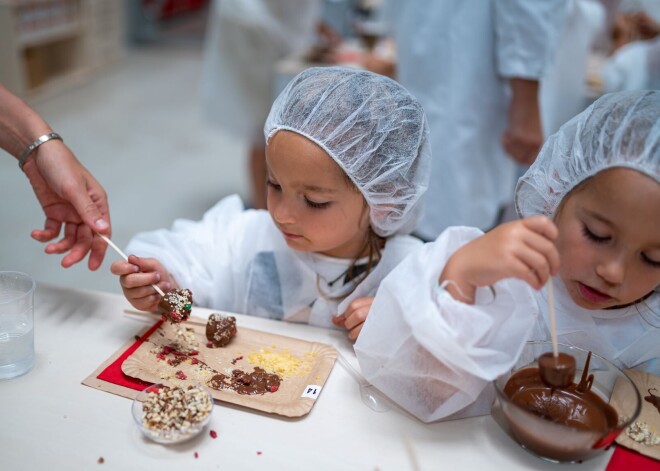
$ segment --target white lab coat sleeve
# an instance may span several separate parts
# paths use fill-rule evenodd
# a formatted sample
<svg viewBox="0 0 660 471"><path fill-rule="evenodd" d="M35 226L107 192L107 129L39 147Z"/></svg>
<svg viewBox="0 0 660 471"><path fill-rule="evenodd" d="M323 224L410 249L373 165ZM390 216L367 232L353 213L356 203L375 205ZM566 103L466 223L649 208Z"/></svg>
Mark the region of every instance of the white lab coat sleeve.
<svg viewBox="0 0 660 471"><path fill-rule="evenodd" d="M242 201L236 194L223 199L205 213L201 221L177 219L170 230L164 229L139 234L130 241L126 249L128 254L134 254L140 257L152 257L158 260L173 276L180 287L190 289L193 293L193 301L195 305L208 307L217 302L217 292L221 288L222 292L230 295L234 292L231 266L233 257L231 234L235 233L234 227L242 223L245 214Z"/></svg>
<svg viewBox="0 0 660 471"><path fill-rule="evenodd" d="M543 76L547 67L553 60L565 19L567 7L567 0L510 0L502 1L496 0L491 2L494 10L494 17L496 41L496 59L498 74L505 78L522 78L537 80Z"/></svg>
<svg viewBox="0 0 660 471"><path fill-rule="evenodd" d="M496 293L494 300L489 288L478 288L475 305L468 305L453 299L448 293L438 294L434 287L449 257L461 246L482 234L479 230L465 227L448 228L438 238L410 255L385 278L381 285L355 346L356 354L365 378L403 408L425 422L488 413L493 399L490 383L497 377L511 369L520 353L536 319L538 308L531 289L524 282L514 279L502 280L494 286Z"/></svg>

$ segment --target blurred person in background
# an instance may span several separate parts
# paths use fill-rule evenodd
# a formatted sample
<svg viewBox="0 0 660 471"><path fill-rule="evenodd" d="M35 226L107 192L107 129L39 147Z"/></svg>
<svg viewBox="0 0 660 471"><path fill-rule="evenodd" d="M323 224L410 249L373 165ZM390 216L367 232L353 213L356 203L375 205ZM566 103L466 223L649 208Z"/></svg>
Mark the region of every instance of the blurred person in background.
<svg viewBox="0 0 660 471"><path fill-rule="evenodd" d="M565 0L543 1L518 0L505 2L476 0L435 2L422 0L404 2L392 0L385 5L385 15L392 22L397 48L396 78L420 100L429 118L433 158L425 215L416 233L425 240L432 240L449 225L468 225L486 229L497 223L502 210L508 203L519 172L518 165L532 164L544 140L539 100L539 81L547 72L553 60L565 19L567 4Z"/></svg>
<svg viewBox="0 0 660 471"><path fill-rule="evenodd" d="M315 43L322 11L322 0L215 0L211 6L208 31L205 43L201 90L203 102L203 110L210 121L236 136L249 142L250 206L263 210L266 206L266 184L265 143L263 135L263 127L275 94L275 63L288 55L307 52ZM323 32L328 35L327 28Z"/></svg>
<svg viewBox="0 0 660 471"><path fill-rule="evenodd" d="M602 88L603 93L629 90L660 89L660 1L641 1L602 0L609 11L609 23L603 40L604 44L602 48L608 57L604 62L601 72Z"/></svg>

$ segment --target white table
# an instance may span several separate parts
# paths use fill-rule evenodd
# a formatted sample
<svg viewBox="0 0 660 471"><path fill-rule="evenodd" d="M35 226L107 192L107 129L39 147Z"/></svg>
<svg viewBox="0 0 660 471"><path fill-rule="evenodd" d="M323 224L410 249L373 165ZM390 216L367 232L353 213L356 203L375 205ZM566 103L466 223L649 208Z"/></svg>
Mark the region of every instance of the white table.
<svg viewBox="0 0 660 471"><path fill-rule="evenodd" d="M356 381L337 363L309 415L299 419L285 419L222 404L216 404L209 428L218 431L215 440L205 433L186 443L173 446L159 445L142 438L130 415L131 400L82 385L81 381L152 320L126 315L123 310L132 308L123 297L114 294L38 285L35 300L36 366L25 376L0 383L0 469L4 471L34 470L195 470L337 470L394 471L451 469L460 470L512 470L545 469L557 471L557 466L539 460L516 445L489 416L426 425L396 408L384 413L374 412L362 403ZM238 315L238 325L333 345L357 366L351 346L343 332ZM605 468L612 452L608 451L601 456L576 467L581 471ZM203 318L210 312L196 307L192 313ZM99 456L104 458L104 464L98 464Z"/></svg>

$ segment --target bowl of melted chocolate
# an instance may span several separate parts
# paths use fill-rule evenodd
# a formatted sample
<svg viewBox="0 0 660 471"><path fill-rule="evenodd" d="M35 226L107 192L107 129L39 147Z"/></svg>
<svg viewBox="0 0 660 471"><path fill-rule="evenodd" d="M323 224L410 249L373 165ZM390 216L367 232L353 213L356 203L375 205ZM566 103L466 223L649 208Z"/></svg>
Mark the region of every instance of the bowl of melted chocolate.
<svg viewBox="0 0 660 471"><path fill-rule="evenodd" d="M619 369L606 359L578 348L560 344L555 358L551 342L528 342L511 372L497 379L495 383L497 398L493 410L493 416L499 425L524 448L543 459L555 462L580 462L598 455L610 447L617 436L634 421L639 413L641 405L640 395L632 381ZM624 406L610 404L609 400L615 388L632 399Z"/></svg>

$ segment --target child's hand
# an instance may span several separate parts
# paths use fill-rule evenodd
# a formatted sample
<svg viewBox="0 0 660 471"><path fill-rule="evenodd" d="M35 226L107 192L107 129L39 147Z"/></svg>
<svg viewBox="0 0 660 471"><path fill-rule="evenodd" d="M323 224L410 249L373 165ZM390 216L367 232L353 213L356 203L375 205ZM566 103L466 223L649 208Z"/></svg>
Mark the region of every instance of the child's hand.
<svg viewBox="0 0 660 471"><path fill-rule="evenodd" d="M359 335L363 325L369 313L369 311L374 299L373 297L365 297L363 298L356 298L349 304L347 310L342 314L333 318L332 320L335 325L346 328L349 331L348 336L349 340L356 341Z"/></svg>
<svg viewBox="0 0 660 471"><path fill-rule="evenodd" d="M156 284L164 291L178 288L166 270L156 259L150 258L140 258L134 255L130 255L127 262L123 260L115 262L111 265L111 272L120 277L120 284L124 294L128 301L137 309L147 311L156 311L160 296L151 285Z"/></svg>
<svg viewBox="0 0 660 471"><path fill-rule="evenodd" d="M559 268L559 255L554 243L558 235L557 228L551 220L544 216L536 216L503 224L460 248L448 261L438 281L450 280L457 285L450 284L447 289L455 299L468 302L474 302L474 294L477 287L489 286L500 280L508 278L517 278L523 280L536 289L540 289L551 275L555 275Z"/></svg>

